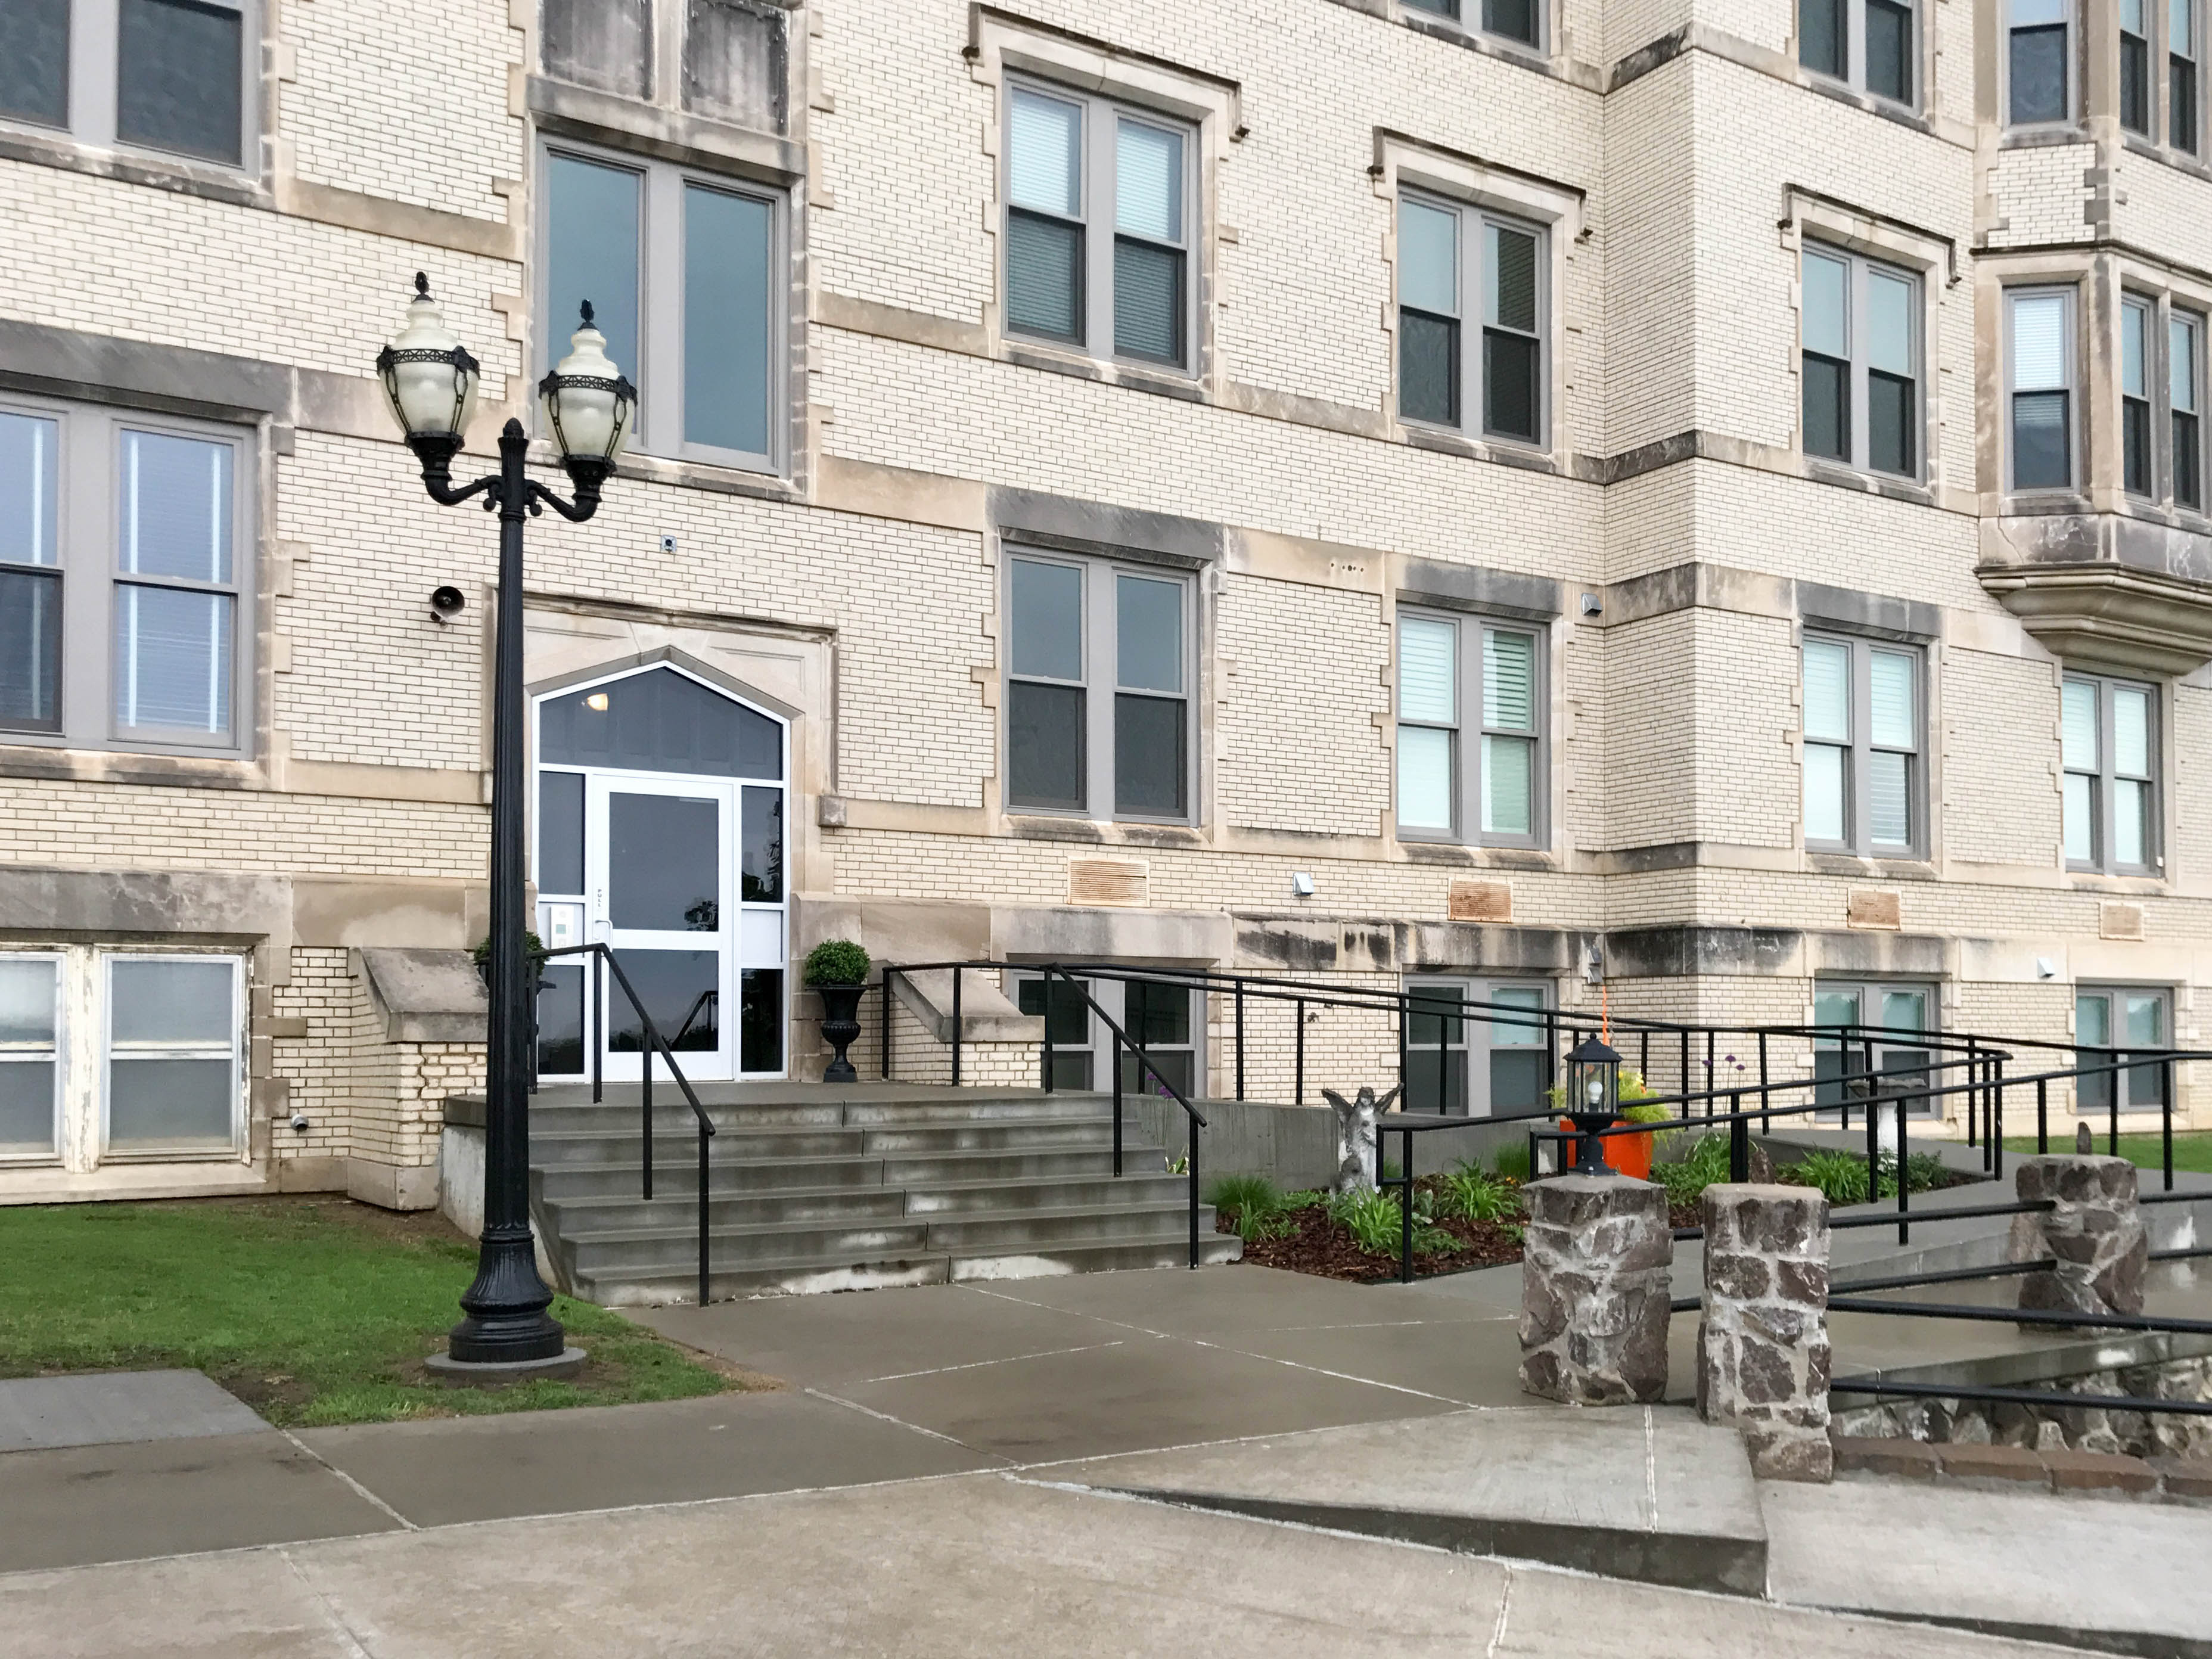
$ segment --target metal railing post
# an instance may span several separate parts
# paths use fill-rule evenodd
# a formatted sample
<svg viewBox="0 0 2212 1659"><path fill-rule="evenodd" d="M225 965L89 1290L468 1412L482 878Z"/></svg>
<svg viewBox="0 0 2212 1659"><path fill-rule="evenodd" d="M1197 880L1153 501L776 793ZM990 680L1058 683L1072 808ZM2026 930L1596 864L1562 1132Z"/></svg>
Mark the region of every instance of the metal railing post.
<svg viewBox="0 0 2212 1659"><path fill-rule="evenodd" d="M1880 1196L1878 1163L1879 1139L1877 1104L1879 1097L1873 1067L1871 1041L1866 1046L1867 1068L1863 1083L1865 1110L1864 1131L1869 1180L1869 1202L1876 1201Z"/></svg>
<svg viewBox="0 0 2212 1659"><path fill-rule="evenodd" d="M1761 1134L1771 1134L1771 1114L1767 1109L1771 1108L1771 1092L1769 1089L1769 1065L1767 1033L1763 1029L1758 1035L1758 1058L1762 1111L1761 1119Z"/></svg>
<svg viewBox="0 0 2212 1659"><path fill-rule="evenodd" d="M2126 1073L2115 1066L2107 1073L2108 1103L2108 1156L2118 1156L2119 1103L2123 1088L2127 1080ZM2118 1050L2108 1052L2106 1057L2108 1065L2119 1059Z"/></svg>
<svg viewBox="0 0 2212 1659"><path fill-rule="evenodd" d="M641 1092L643 1170L642 1197L649 1201L653 1196L653 1186L654 1161L652 1095L653 1089L653 1046L649 1035L644 1035L641 1046L642 1050ZM647 1018L640 1007L638 1012L641 1028L647 1024Z"/></svg>
<svg viewBox="0 0 2212 1659"><path fill-rule="evenodd" d="M1187 1114L1186 1123L1188 1143L1187 1163L1188 1189L1189 1269L1195 1271L1200 1263L1200 1125Z"/></svg>
<svg viewBox="0 0 2212 1659"><path fill-rule="evenodd" d="M881 1048L880 1072L883 1080L890 1080L892 1067L891 1044L892 1020L892 976L895 970L887 965L884 969L882 1001L879 1014Z"/></svg>
<svg viewBox="0 0 2212 1659"><path fill-rule="evenodd" d="M698 1267L699 1304L703 1308L710 1299L709 1279L710 1227L709 1223L710 1189L708 1143L705 1126L700 1125L697 1134L698 1234Z"/></svg>
<svg viewBox="0 0 2212 1659"><path fill-rule="evenodd" d="M1990 1097L1987 1130L1991 1157L1992 1179L2002 1180L2003 1159L2004 1055L1997 1054L1991 1059L1991 1090Z"/></svg>
<svg viewBox="0 0 2212 1659"><path fill-rule="evenodd" d="M1404 1097L1408 1079L1408 1051L1410 1006L1410 994L1401 990L1399 994L1397 1025L1398 1066L1398 1082L1401 1097Z"/></svg>
<svg viewBox="0 0 2212 1659"><path fill-rule="evenodd" d="M1246 1038L1244 982L1240 979L1235 983L1234 1003L1235 1060L1235 1098L1241 1103L1246 1099Z"/></svg>
<svg viewBox="0 0 2212 1659"><path fill-rule="evenodd" d="M2037 1139L2039 1154L2048 1154L2049 1148L2047 1079L2039 1078L2036 1084Z"/></svg>
<svg viewBox="0 0 2212 1659"><path fill-rule="evenodd" d="M1679 1033L1680 1090L1683 1096L1680 1116L1686 1122L1691 1115L1688 1097L1691 1091L1690 1074L1690 1033L1686 1025Z"/></svg>
<svg viewBox="0 0 2212 1659"><path fill-rule="evenodd" d="M1907 1103L1901 1097L1896 1103L1897 1139L1896 1170L1898 1222L1898 1241L1901 1245L1909 1242L1909 1223L1907 1218L1909 1206L1908 1144L1906 1129Z"/></svg>
<svg viewBox="0 0 2212 1659"><path fill-rule="evenodd" d="M1708 1027L1704 1062L1705 1070L1705 1085L1706 1091L1705 1118L1709 1122L1715 1115L1717 1098L1714 1088L1716 1044L1716 1032Z"/></svg>
<svg viewBox="0 0 2212 1659"><path fill-rule="evenodd" d="M962 1079L963 1041L963 969L957 963L952 969L951 1080L952 1087L960 1086ZM1049 1009L1050 995L1048 988L1047 1005ZM1049 1015L1048 1012L1048 1031L1049 1028Z"/></svg>
<svg viewBox="0 0 2212 1659"><path fill-rule="evenodd" d="M1412 1259L1413 1179L1412 1168L1411 1148L1414 1137L1412 1130L1401 1130L1401 1158L1400 1188L1401 1220L1401 1283L1410 1284L1413 1280Z"/></svg>
<svg viewBox="0 0 2212 1659"><path fill-rule="evenodd" d="M1295 1051L1294 1103L1302 1106L1304 1103L1305 1072L1305 1005L1303 998L1294 999L1294 1012L1296 1023Z"/></svg>
<svg viewBox="0 0 2212 1659"><path fill-rule="evenodd" d="M2162 1123L2161 1127L2163 1189L2171 1191L2174 1185L2173 1135L2172 1121L2174 1101L2175 1073L2174 1061L2169 1057L2162 1061Z"/></svg>
<svg viewBox="0 0 2212 1659"><path fill-rule="evenodd" d="M599 950L591 951L592 990L592 1002L590 1028L588 1035L592 1048L592 1100L595 1105L603 1102L603 1058L605 1048L605 1005L602 957Z"/></svg>
<svg viewBox="0 0 2212 1659"><path fill-rule="evenodd" d="M1113 1136L1113 1174L1117 1179L1123 1174L1123 1134L1122 1118L1124 1094L1121 1037L1118 1032L1109 1032L1112 1066L1112 1086L1114 1120Z"/></svg>
<svg viewBox="0 0 2212 1659"><path fill-rule="evenodd" d="M1977 1111L1980 1071L1978 1043L1970 1036L1967 1042L1967 1077L1970 1085L1965 1095L1966 1139L1970 1147L1977 1145Z"/></svg>
<svg viewBox="0 0 2212 1659"><path fill-rule="evenodd" d="M1741 1091L1731 1094L1731 1109L1729 1154L1730 1182L1743 1182L1748 1181L1750 1173L1750 1141L1748 1120L1741 1114Z"/></svg>
<svg viewBox="0 0 2212 1659"><path fill-rule="evenodd" d="M1042 1052L1042 1086L1046 1092L1054 1092L1056 1086L1055 1068L1056 1055L1053 1020L1055 986L1053 969L1048 968L1043 975L1043 1041ZM1139 1087L1143 1086L1140 1076Z"/></svg>

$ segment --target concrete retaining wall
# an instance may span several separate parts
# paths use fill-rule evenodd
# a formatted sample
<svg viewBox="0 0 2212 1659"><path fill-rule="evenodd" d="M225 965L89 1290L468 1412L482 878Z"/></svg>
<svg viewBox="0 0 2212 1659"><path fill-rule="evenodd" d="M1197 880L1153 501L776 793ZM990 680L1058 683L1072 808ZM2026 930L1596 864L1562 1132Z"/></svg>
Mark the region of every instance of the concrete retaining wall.
<svg viewBox="0 0 2212 1659"><path fill-rule="evenodd" d="M1338 1167L1335 1116L1328 1108L1210 1101L1200 1105L1210 1126L1201 1133L1200 1173L1203 1180L1230 1174L1263 1174L1289 1190L1327 1186ZM1416 1175L1448 1169L1462 1158L1488 1163L1500 1147L1526 1146L1526 1124L1516 1122L1494 1125L1472 1119L1466 1127L1425 1132L1417 1136L1413 1157ZM1182 1157L1188 1147L1188 1121L1181 1107L1165 1097L1136 1096L1126 1103L1133 1128L1153 1143L1164 1146L1170 1160ZM1395 1166L1403 1138L1385 1133L1381 1139L1383 1159ZM1378 1122L1386 1132L1391 1117L1386 1114Z"/></svg>

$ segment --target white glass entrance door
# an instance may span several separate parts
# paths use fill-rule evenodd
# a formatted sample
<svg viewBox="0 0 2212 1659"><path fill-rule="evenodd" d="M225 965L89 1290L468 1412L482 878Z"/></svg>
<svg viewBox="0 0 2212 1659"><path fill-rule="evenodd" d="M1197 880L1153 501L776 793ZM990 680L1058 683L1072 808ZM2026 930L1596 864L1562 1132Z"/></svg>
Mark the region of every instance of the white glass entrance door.
<svg viewBox="0 0 2212 1659"><path fill-rule="evenodd" d="M549 948L596 941L611 947L688 1078L780 1077L785 1073L787 909L785 817L787 735L781 722L665 665L577 688L539 701L536 852L538 931ZM573 957L549 963L538 999L537 1066L544 1079L587 1076L594 1045L603 1048L605 1077L639 1076L644 1035L630 1001L607 975L602 1011L591 1007L589 969Z"/></svg>
<svg viewBox="0 0 2212 1659"><path fill-rule="evenodd" d="M690 1077L731 1076L730 1012L732 984L735 788L727 783L601 774L587 777L586 821L587 935L611 948L651 1019ZM615 984L605 990L606 1073L617 1078L638 1076L646 1038L636 1008Z"/></svg>

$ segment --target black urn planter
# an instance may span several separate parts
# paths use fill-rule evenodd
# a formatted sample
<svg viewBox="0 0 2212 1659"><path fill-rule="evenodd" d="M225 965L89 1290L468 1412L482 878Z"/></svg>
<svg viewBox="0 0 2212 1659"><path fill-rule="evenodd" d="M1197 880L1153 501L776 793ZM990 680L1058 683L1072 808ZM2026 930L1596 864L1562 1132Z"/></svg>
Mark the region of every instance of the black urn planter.
<svg viewBox="0 0 2212 1659"><path fill-rule="evenodd" d="M821 998L824 1008L820 1029L824 1040L831 1045L835 1052L822 1077L824 1082L857 1082L857 1072L846 1055L848 1046L860 1036L861 1028L858 1017L859 1004L866 988L860 985L823 985L814 988Z"/></svg>

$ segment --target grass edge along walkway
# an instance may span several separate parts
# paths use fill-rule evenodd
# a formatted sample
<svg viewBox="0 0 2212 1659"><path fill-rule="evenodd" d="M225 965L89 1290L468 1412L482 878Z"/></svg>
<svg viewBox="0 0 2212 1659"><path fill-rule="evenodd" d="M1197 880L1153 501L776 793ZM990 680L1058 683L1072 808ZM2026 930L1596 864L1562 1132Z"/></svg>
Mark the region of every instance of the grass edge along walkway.
<svg viewBox="0 0 2212 1659"><path fill-rule="evenodd" d="M2176 1171L2212 1173L2212 1131L2176 1131L2173 1136L2174 1165ZM2162 1135L2157 1131L2142 1133L2123 1133L2118 1139L2119 1152L2142 1169L2156 1170L2163 1168ZM2075 1121L2091 1121L2094 1152L2102 1156L2109 1150L2106 1127L2097 1121L2069 1119L2063 1130L2054 1122L2049 1137L2052 1154L2073 1152ZM2008 1154L2036 1153L2036 1138L2007 1135L2004 1143Z"/></svg>
<svg viewBox="0 0 2212 1659"><path fill-rule="evenodd" d="M556 1296L551 1310L592 1358L575 1382L538 1381L495 1389L450 1389L430 1379L421 1366L459 1316L457 1299L473 1275L478 1248L433 1212L394 1214L333 1194L0 1207L0 1261L7 1263L7 1290L0 1297L0 1377L121 1370L199 1369L280 1426L312 1426L689 1398L746 1386L745 1381L608 1310Z"/></svg>

